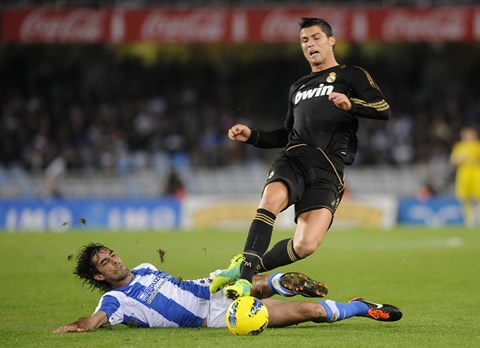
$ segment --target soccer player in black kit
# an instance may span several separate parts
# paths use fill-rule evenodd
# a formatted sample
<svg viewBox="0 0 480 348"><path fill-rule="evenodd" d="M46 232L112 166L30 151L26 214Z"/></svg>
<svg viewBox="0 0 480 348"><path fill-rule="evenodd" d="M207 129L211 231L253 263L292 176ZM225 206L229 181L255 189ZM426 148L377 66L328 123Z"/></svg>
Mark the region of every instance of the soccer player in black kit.
<svg viewBox="0 0 480 348"><path fill-rule="evenodd" d="M358 117L383 120L390 119L391 110L382 93L367 71L359 67L337 64L334 53L335 38L330 26L325 20L317 18L303 18L300 24L300 39L303 52L312 69L311 74L301 77L290 88L287 114L283 127L272 131L262 131L238 124L229 129L228 134L230 139L247 143L260 148L283 148L278 158L273 162L264 187L262 197L248 234L244 249L241 268L234 263L211 283L210 291L215 292L226 286L225 291L230 298L249 295L253 274L292 263L311 255L319 246L331 224L335 212L341 200L345 188L344 165L353 163L357 146L356 132L358 128ZM296 230L293 238L280 241L268 250L276 216L292 204L295 205ZM292 283L302 285L302 279L293 279Z"/></svg>

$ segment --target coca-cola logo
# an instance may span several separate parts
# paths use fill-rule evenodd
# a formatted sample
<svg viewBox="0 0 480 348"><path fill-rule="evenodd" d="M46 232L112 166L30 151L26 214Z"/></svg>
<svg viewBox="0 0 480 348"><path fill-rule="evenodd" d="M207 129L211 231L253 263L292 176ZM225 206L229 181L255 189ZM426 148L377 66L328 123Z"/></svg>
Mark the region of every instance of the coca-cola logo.
<svg viewBox="0 0 480 348"><path fill-rule="evenodd" d="M225 39L226 15L225 11L205 11L201 10L183 14L170 14L166 12L158 11L153 12L146 17L141 29L141 38L145 40L160 40L183 41L202 41L213 42Z"/></svg>
<svg viewBox="0 0 480 348"><path fill-rule="evenodd" d="M265 18L262 25L260 34L263 41L292 41L299 40L299 23L302 17L317 17L327 19L332 28L335 37L344 37L346 29L347 16L346 12L340 9L325 9L319 10L309 11L305 13L300 13L288 12L280 10L270 12Z"/></svg>
<svg viewBox="0 0 480 348"><path fill-rule="evenodd" d="M84 10L76 10L68 12L48 12L43 10L34 11L27 16L20 29L20 37L22 41L33 41L37 40L55 42L95 42L101 39L102 32L104 25L105 17L103 13L98 11Z"/></svg>
<svg viewBox="0 0 480 348"><path fill-rule="evenodd" d="M414 13L400 10L398 11L393 11L385 17L382 30L384 38L388 40L407 40L414 41L427 40L431 41L440 40L460 40L465 37L467 28L467 11L460 9L443 9L441 10L434 10L424 13Z"/></svg>

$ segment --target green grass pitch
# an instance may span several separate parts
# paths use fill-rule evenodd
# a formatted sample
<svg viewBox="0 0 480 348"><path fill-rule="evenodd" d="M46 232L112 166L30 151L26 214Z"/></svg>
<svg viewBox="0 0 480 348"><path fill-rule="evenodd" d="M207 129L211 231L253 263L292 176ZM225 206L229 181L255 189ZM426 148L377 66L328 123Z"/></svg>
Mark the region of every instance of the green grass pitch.
<svg viewBox="0 0 480 348"><path fill-rule="evenodd" d="M60 233L14 233L0 232L0 347L238 347L372 347L480 347L480 230L457 228L396 228L389 230L359 229L331 229L320 247L313 256L281 269L304 272L329 286L329 299L344 302L355 296L399 306L405 314L400 322L385 323L363 318L354 318L331 324L306 323L283 329L267 329L262 335L255 337L236 337L226 329L133 329L118 325L111 330L100 329L85 333L51 334L53 329L76 320L80 316L91 315L101 294L89 290L71 273L74 265L72 258L81 246L89 242L101 242L115 250L131 269L141 262L151 262L159 268L186 279L193 279L205 276L212 270L226 266L230 257L242 250L246 235L245 231L226 232L216 231L174 231L152 232L125 231L117 232L79 230ZM292 236L291 232L275 231L272 242ZM160 258L159 249L165 251L163 264ZM299 296L290 300L309 300Z"/></svg>

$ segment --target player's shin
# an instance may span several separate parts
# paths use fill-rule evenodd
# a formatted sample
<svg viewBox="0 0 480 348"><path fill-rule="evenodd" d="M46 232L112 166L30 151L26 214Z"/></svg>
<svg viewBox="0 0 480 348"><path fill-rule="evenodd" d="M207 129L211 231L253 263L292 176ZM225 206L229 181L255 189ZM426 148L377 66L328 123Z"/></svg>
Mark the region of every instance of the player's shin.
<svg viewBox="0 0 480 348"><path fill-rule="evenodd" d="M261 272L275 269L275 268L287 265L302 259L295 251L293 247L293 239L286 239L280 241L273 246L268 252L263 255L261 267L259 271Z"/></svg>
<svg viewBox="0 0 480 348"><path fill-rule="evenodd" d="M275 220L275 215L267 210L259 208L255 217L251 224L248 236L245 245L243 262L240 277L241 279L245 279L251 282L254 274L256 273L260 265L262 257L266 250L267 250L270 243L272 233Z"/></svg>
<svg viewBox="0 0 480 348"><path fill-rule="evenodd" d="M324 321L331 322L339 321L345 319L355 316L365 316L368 312L368 305L365 305L365 303L359 302L342 303L330 300L317 302L324 307L327 314L326 318L324 318Z"/></svg>

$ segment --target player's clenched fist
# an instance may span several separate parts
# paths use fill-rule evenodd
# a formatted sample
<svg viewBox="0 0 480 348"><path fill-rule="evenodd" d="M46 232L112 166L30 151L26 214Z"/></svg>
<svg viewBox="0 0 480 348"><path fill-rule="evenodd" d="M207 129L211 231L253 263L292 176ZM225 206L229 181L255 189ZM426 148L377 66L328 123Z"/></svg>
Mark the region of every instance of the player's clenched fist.
<svg viewBox="0 0 480 348"><path fill-rule="evenodd" d="M228 136L231 140L235 140L245 142L247 141L251 134L251 130L250 128L246 126L241 124L237 124L230 128L228 132Z"/></svg>
<svg viewBox="0 0 480 348"><path fill-rule="evenodd" d="M345 111L349 111L351 108L351 102L349 98L344 94L336 92L332 92L329 96L329 100L330 100L339 108Z"/></svg>

